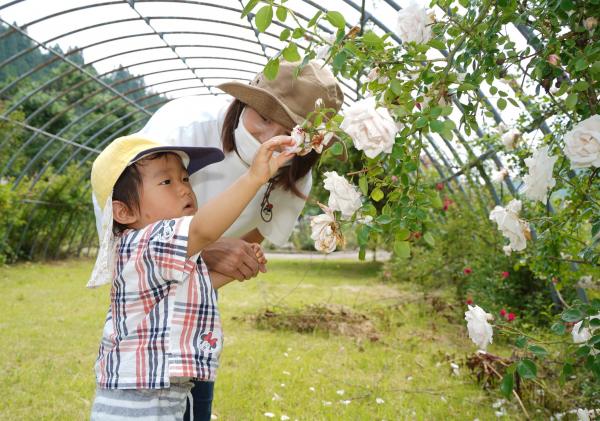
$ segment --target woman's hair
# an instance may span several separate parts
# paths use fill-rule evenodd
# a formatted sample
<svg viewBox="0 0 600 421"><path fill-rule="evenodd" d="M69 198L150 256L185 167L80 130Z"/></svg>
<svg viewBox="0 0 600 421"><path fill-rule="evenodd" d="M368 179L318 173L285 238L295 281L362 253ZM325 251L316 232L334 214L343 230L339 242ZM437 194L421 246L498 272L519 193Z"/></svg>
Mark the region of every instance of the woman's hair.
<svg viewBox="0 0 600 421"><path fill-rule="evenodd" d="M290 191L297 196L305 200L308 198L300 191L296 185L297 180L303 177L310 171L318 159L318 155L314 150L303 156L296 155L292 160L291 165L280 168L278 175L275 178L274 187L280 187L286 191ZM222 130L222 135L223 151L228 153L234 151L238 153L235 141L235 130L239 123L242 112L246 104L235 98L230 105L226 113Z"/></svg>

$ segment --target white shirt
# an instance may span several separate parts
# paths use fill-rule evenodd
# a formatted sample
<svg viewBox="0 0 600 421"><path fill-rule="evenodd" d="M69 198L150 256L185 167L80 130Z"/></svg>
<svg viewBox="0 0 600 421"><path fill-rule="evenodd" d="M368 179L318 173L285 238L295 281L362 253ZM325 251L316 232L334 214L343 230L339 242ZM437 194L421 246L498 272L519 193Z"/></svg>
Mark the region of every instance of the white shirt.
<svg viewBox="0 0 600 421"><path fill-rule="evenodd" d="M169 145L213 147L222 149L221 131L230 97L217 97L189 96L170 101L158 110L151 118L139 134ZM231 227L225 232L224 237L233 237L238 238L257 228L261 235L273 243L280 246L286 243L306 202L289 191L277 188L272 191L269 200L273 205L273 213L271 222L264 222L260 215L262 198L266 190L266 184L258 192ZM201 206L233 184L248 168L235 152L226 153L223 161L209 165L191 176L190 180L198 201L198 206ZM308 197L312 186L312 177L310 171L306 176L296 182L298 189Z"/></svg>

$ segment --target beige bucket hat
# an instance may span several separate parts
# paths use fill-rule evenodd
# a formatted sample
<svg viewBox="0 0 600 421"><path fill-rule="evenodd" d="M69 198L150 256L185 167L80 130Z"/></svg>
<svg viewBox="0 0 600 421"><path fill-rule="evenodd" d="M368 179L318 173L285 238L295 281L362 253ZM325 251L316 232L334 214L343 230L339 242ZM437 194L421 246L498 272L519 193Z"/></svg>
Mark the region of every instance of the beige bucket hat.
<svg viewBox="0 0 600 421"><path fill-rule="evenodd" d="M297 77L294 76L294 71L301 63L281 61L277 77L273 80L269 80L260 72L250 84L235 82L229 82L218 85L220 89L253 108L261 114L290 129L304 122L307 115L315 109L315 103L317 99L322 99L325 107L338 110L342 107L344 97L341 88L332 73L327 69L314 61L309 62L301 71Z"/></svg>

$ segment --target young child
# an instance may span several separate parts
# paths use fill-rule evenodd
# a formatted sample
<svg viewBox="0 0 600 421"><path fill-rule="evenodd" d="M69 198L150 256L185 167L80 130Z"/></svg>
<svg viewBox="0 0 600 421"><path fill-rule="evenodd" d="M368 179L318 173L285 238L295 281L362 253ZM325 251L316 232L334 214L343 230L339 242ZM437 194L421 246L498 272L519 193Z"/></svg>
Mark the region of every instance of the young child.
<svg viewBox="0 0 600 421"><path fill-rule="evenodd" d="M100 251L88 286L92 287L111 282L111 302L96 363L97 388L91 416L92 420L140 419L149 420L182 420L193 379L213 383L223 340L214 285L218 286L230 280L216 273L212 286L208 271L200 257L201 249L219 238L236 219L261 186L269 180L293 154L285 152L277 155L273 152L293 143L289 136L278 136L262 144L250 168L230 187L198 210L188 176L205 166L223 159L223 153L215 148L166 146L134 135L114 140L96 159L92 168L92 187L97 202L103 205ZM257 248L257 256L260 260L263 256Z"/></svg>

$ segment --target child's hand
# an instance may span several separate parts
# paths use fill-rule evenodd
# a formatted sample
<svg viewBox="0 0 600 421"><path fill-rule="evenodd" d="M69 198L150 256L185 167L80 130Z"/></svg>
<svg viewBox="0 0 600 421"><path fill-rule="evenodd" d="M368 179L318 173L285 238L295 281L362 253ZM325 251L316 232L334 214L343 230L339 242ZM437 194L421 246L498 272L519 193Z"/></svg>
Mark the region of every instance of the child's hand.
<svg viewBox="0 0 600 421"><path fill-rule="evenodd" d="M296 154L289 152L283 152L277 156L273 156L273 152L278 149L283 149L284 147L294 145L293 139L289 136L276 136L261 145L257 153L249 170L250 175L255 179L262 184L266 183L272 176L276 174L277 170Z"/></svg>
<svg viewBox="0 0 600 421"><path fill-rule="evenodd" d="M259 244L255 243L251 243L250 245L252 248L255 254L257 260L259 264L259 269L262 273L266 273L267 271L266 266L267 260L265 256L261 246Z"/></svg>

